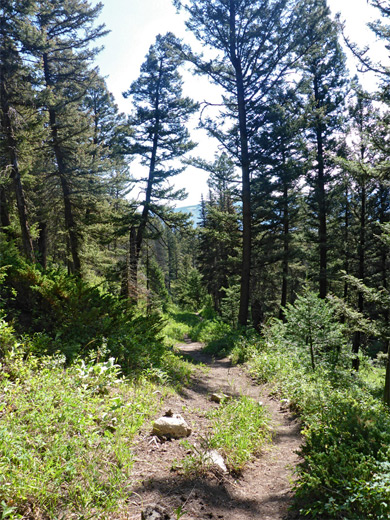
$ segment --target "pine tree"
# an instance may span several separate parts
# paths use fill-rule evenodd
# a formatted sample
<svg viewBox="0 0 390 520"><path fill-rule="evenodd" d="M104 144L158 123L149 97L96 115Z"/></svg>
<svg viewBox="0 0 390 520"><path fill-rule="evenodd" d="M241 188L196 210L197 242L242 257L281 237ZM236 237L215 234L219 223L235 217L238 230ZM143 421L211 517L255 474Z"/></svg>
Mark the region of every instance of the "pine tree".
<svg viewBox="0 0 390 520"><path fill-rule="evenodd" d="M204 45L215 50L217 55L208 62L187 50L183 51L194 64L199 72L208 75L214 83L222 87L224 94L225 109L221 111L219 122L206 121L206 127L234 157L241 167L242 177L241 192L243 220L241 287L239 321L241 325L247 325L250 295L250 286L252 222L251 197L251 176L255 168L251 147L253 136L261 125L261 114L269 99L276 84L291 66L306 50L297 46L304 32L317 23L312 17L307 24L302 22L305 11L304 3L298 0L175 0L175 6L185 8L189 15L187 26Z"/></svg>
<svg viewBox="0 0 390 520"><path fill-rule="evenodd" d="M20 132L18 128L25 125L22 114L28 99L32 97L31 83L29 79L31 71L26 68L21 55L23 48L28 45L28 17L32 8L32 1L17 2L10 0L3 0L0 5L0 96L1 144L3 156L1 167L6 178L10 178L13 184L19 218L24 254L30 260L35 260L32 236L28 219L28 212L25 191L23 183L20 161ZM8 227L10 223L7 206L5 186L1 183L0 190L1 223L2 227Z"/></svg>
<svg viewBox="0 0 390 520"><path fill-rule="evenodd" d="M317 221L319 258L318 276L320 297L325 299L328 289L328 262L329 240L328 231L329 193L332 170L332 165L330 161L330 154L336 151L336 135L342 128L342 113L345 107L344 102L348 83L345 56L339 42L338 26L330 18L330 14L325 0L307 0L307 7L309 12L321 17L321 22L313 30L308 32L303 45L310 50L299 65L303 75L303 88L306 92L307 100L307 135L313 149L313 164L308 177L308 182L311 189L311 207Z"/></svg>
<svg viewBox="0 0 390 520"><path fill-rule="evenodd" d="M253 268L256 273L252 287L253 308L258 310L258 314L252 310L255 326L259 325L263 313L274 312L278 297L280 304L279 318L284 319L283 310L288 302L289 294L293 293L291 279L293 263L297 256L297 239L294 234L298 235L299 215L299 185L306 171L304 156L304 144L300 135L303 130L302 108L293 88L287 84L280 86L273 102L268 108L263 119L264 123L255 139L255 146L258 151L258 169L260 173L254 176L253 182L254 232L254 252ZM260 292L267 295L266 302L261 302Z"/></svg>
<svg viewBox="0 0 390 520"><path fill-rule="evenodd" d="M350 214L349 230L353 235L350 239L350 246L352 251L357 251L355 255L349 255L346 261L348 268L348 274L353 273L362 284L366 283L368 274L367 255L369 248L369 200L374 190L372 167L375 162L375 154L369 142L369 135L373 125L372 117L374 110L372 104L364 93L358 91L356 102L350 109L353 140L347 154L347 159L340 162L349 175L349 186L346 203L349 207ZM354 334L352 350L357 357L362 343L362 332L358 330ZM357 309L362 315L364 311L364 294L360 289L357 296ZM358 358L356 357L354 363L355 368L358 369Z"/></svg>
<svg viewBox="0 0 390 520"><path fill-rule="evenodd" d="M94 27L94 23L102 7L101 3L92 8L88 2L81 0L54 1L40 0L37 4L34 26L39 36L32 47L32 51L41 66L41 75L40 80L43 87L40 98L41 107L47 111L50 133L50 146L53 155L52 162L62 195L65 227L67 231L72 261L68 264L69 270L79 274L81 270L80 247L80 230L78 224L77 205L81 198L76 195L81 192L85 177L92 173L93 155L91 139L92 125L88 114L82 110L82 101L95 76L89 68L89 64L96 54L97 50L90 47L92 43L106 33L103 26Z"/></svg>
<svg viewBox="0 0 390 520"><path fill-rule="evenodd" d="M134 213L133 204L125 199L134 185L129 169L129 162L127 158L129 151L129 141L130 129L125 114L120 113L112 95L108 90L104 79L97 74L94 81L87 91L83 103L85 111L90 114L93 130L93 141L91 170L93 174L88 176L88 189L83 191L83 205L85 209L84 217L81 222L84 230L83 259L88 266L94 266L94 271L101 263L100 272L104 264L106 269L111 269L126 252L126 247L122 238L128 235L129 223L133 221L128 217Z"/></svg>
<svg viewBox="0 0 390 520"><path fill-rule="evenodd" d="M225 152L223 153L212 163L197 160L194 164L210 173L208 184L210 189L208 201L204 202L202 221L199 231L198 262L199 268L208 291L212 296L215 310L220 312L222 300L226 296L226 292L231 284L236 282L237 275L239 275L239 269L241 242L238 204L239 198L237 187L237 177L234 165Z"/></svg>
<svg viewBox="0 0 390 520"><path fill-rule="evenodd" d="M137 288L137 271L142 245L151 216L156 216L168 225L174 225L180 222L181 217L173 212L163 201L181 200L185 194L181 191L175 191L169 184L169 179L184 170L172 163L196 146L191 140L186 125L188 119L197 109L197 105L190 99L182 96L182 80L178 70L183 60L174 51L174 47L178 45L178 41L171 32L163 36L157 36L155 44L151 46L141 70L140 76L124 95L132 97L135 109L130 121L133 131L131 138L132 144L132 153L140 158L141 164L149 171L145 180L145 195L136 227L133 231L133 242L130 246L130 271L131 275L129 291ZM135 293L131 297L136 298Z"/></svg>

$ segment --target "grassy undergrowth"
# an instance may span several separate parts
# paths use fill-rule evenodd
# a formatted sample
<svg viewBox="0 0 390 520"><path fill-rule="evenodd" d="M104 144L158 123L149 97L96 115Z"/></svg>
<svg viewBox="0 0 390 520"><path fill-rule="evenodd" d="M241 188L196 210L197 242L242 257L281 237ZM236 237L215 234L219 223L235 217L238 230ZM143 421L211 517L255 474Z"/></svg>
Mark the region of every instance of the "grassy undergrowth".
<svg viewBox="0 0 390 520"><path fill-rule="evenodd" d="M228 470L233 473L240 473L252 456L259 452L269 438L269 419L263 407L248 397L243 396L238 399L224 401L219 407L208 414L211 424L212 433L203 439L201 446L196 446L187 441L183 441L191 452L183 461L174 463L174 467L182 469L186 473L203 473L210 467L210 460L207 454L210 450L217 450L224 458ZM166 316L167 325L164 330L167 340L171 344L182 341L187 337L194 341L204 342L206 351L223 356L231 354L235 357L236 361L246 359L255 348L252 331L245 336L207 311L202 311L198 314L180 311L172 306Z"/></svg>
<svg viewBox="0 0 390 520"><path fill-rule="evenodd" d="M200 446L194 445L188 441L183 441L191 453L182 461L174 464L174 468L181 469L187 474L202 474L208 471L212 462L209 455L210 451L216 450L221 454L230 473L239 474L254 455L258 454L266 442L270 439L269 418L264 408L252 399L243 395L237 399L225 399L218 408L206 414L210 421L210 434L202 439Z"/></svg>
<svg viewBox="0 0 390 520"><path fill-rule="evenodd" d="M285 399L291 410L299 415L302 422L304 442L301 452L303 459L297 470L295 507L302 517L314 519L339 520L388 520L390 516L390 413L382 400L385 368L361 354L359 373L351 369L350 332L337 318L332 304L307 291L303 296L297 298L295 306L286 309L286 323L275 320L266 330L261 338L252 332L228 331L216 341L209 341L206 349L217 355L230 355L234 362L246 362L253 377L260 383L266 383L280 399ZM240 431L233 416L229 419L234 425L232 437ZM203 330L211 330L214 325L207 325ZM232 451L236 454L240 448L235 446ZM207 447L213 443L207 438ZM196 457L192 456L194 465ZM197 457L201 458L202 450Z"/></svg>
<svg viewBox="0 0 390 520"><path fill-rule="evenodd" d="M79 359L69 366L65 364L65 355L37 357L27 352L33 350L28 340L18 342L11 327L0 319L0 342L2 353L0 372L0 518L20 519L25 518L48 519L71 518L107 518L123 506L131 487L130 471L133 464L132 440L147 419L156 411L165 395L188 376L191 369L185 362L168 353L158 367L151 367L132 379L122 377L120 368L112 358L105 360L102 353L93 353L86 359Z"/></svg>
<svg viewBox="0 0 390 520"><path fill-rule="evenodd" d="M350 347L343 334L342 325L333 319L331 310L326 302L319 302L310 295L298 302L296 308L288 310L286 324L276 321L267 332L265 342L258 344L249 362L250 372L260 382L270 384L278 396L286 399L291 409L298 413L303 423L304 443L302 449L303 462L297 469L298 479L296 485L296 507L306 518L348 520L390 519L390 413L381 400L384 378L384 369L362 355L360 373L351 370Z"/></svg>
<svg viewBox="0 0 390 520"><path fill-rule="evenodd" d="M182 341L186 338L205 344L205 352L223 357L231 354L236 362L247 359L257 337L252 330L247 331L235 329L210 312L208 307L197 314L187 311L183 311L172 306L164 316L166 323L164 330L166 340L170 345Z"/></svg>
<svg viewBox="0 0 390 520"><path fill-rule="evenodd" d="M242 396L236 400L227 400L218 408L209 413L212 426L212 434L209 440L209 448L218 450L223 454L227 467L231 472L240 473L248 461L256 454L258 454L265 443L270 437L269 418L264 408L261 404L246 396Z"/></svg>
<svg viewBox="0 0 390 520"><path fill-rule="evenodd" d="M286 356L286 353L269 346L250 361L251 372L261 382L272 383L279 396L287 399L292 410L298 412L303 422L304 445L301 451L305 461L298 467L298 480L296 488L296 503L301 513L313 518L364 520L369 519L384 520L390 518L390 419L389 412L377 396L378 388L372 381L378 379L378 369L374 369L369 365L364 368L360 376L346 371L335 378L335 374L319 369L309 374L302 366L298 357Z"/></svg>

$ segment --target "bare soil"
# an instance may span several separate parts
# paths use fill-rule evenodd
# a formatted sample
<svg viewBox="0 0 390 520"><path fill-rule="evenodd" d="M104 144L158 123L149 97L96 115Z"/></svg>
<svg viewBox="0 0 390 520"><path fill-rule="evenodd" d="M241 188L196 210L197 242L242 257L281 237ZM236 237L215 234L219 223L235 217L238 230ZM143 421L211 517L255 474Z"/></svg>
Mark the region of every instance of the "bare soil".
<svg viewBox="0 0 390 520"><path fill-rule="evenodd" d="M191 444L200 443L210 429L209 421L205 416L208 410L220 406L210 400L210 395L218 391L234 396L246 395L264 403L270 414L274 441L256 458L247 465L242 475L238 478L215 471L196 478L183 474L171 468L179 465L188 453L188 449L179 439L163 442L152 436L150 425L136 440L136 461L133 472L134 486L128 502L127 520L140 520L142 510L152 504L159 504L176 518L175 512L181 505L186 514L182 516L183 520L207 519L232 520L284 520L288 518L288 510L292 497L293 470L299 461L298 450L302 441L299 421L280 405L278 400L269 395L266 387L256 385L240 367L232 366L228 359L216 360L202 351L202 344L190 342L178 346L180 350L196 363L203 363L207 368L196 368L191 383L180 395L173 396L166 400L159 415L170 409L175 413L180 413L192 428L193 432L189 440Z"/></svg>

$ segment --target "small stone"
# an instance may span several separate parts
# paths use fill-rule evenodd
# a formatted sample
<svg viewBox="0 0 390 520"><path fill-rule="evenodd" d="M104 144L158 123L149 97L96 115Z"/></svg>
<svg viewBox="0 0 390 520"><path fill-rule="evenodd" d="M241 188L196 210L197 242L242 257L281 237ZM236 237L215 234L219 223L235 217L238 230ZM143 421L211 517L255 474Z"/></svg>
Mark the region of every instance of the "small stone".
<svg viewBox="0 0 390 520"><path fill-rule="evenodd" d="M232 399L232 396L227 395L223 393L214 393L210 396L210 400L219 404L223 401Z"/></svg>
<svg viewBox="0 0 390 520"><path fill-rule="evenodd" d="M222 470L223 473L227 473L228 471L223 458L219 453L219 452L215 450L211 450L213 451L206 452L205 457L207 462L218 467Z"/></svg>
<svg viewBox="0 0 390 520"><path fill-rule="evenodd" d="M174 518L169 514L167 510L160 506L156 504L152 504L154 505L147 506L145 510L141 512L141 520L174 520Z"/></svg>
<svg viewBox="0 0 390 520"><path fill-rule="evenodd" d="M258 404L258 406L263 407L264 405L265 404L261 401L259 401Z"/></svg>
<svg viewBox="0 0 390 520"><path fill-rule="evenodd" d="M177 439L180 438L187 437L191 435L192 431L182 416L178 414L172 414L172 417L167 416L161 417L154 422L153 426L152 435L156 435L159 437L165 437Z"/></svg>

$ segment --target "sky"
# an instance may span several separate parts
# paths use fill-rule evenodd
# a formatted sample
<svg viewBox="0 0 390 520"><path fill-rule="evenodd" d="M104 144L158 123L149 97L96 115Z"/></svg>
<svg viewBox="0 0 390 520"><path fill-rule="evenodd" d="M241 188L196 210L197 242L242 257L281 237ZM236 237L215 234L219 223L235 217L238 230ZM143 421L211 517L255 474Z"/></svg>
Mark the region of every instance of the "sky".
<svg viewBox="0 0 390 520"><path fill-rule="evenodd" d="M102 0L104 6L99 19L111 32L99 42L105 48L96 59L102 75L106 77L108 88L114 95L120 110L129 115L131 108L131 100L123 98L122 94L139 75L140 68L150 47L154 42L157 34L163 34L170 31L191 45L197 45L196 39L186 30L183 15L178 15L170 0ZM367 0L328 0L328 4L333 14L340 13L346 24L346 32L350 38L360 46L368 44L375 49L372 33L366 26L367 21L375 19L376 11L368 5ZM175 178L175 187L185 188L189 195L186 200L177 204L179 207L199 204L202 194L207 197L207 174L190 166L186 171ZM214 102L218 100L218 91L208 83L206 78L194 77L184 74L184 94L200 102L206 100ZM202 131L197 130L192 138L200 144L192 153L205 159L212 161L218 145ZM373 88L376 80L372 77L364 80L364 88ZM350 65L352 74L356 73L351 60ZM196 116L191 123L194 128L197 123ZM136 176L142 172L132 171ZM91 4L96 4L98 0L93 0ZM133 166L133 170L137 170L137 166ZM381 50L375 50L377 55Z"/></svg>

